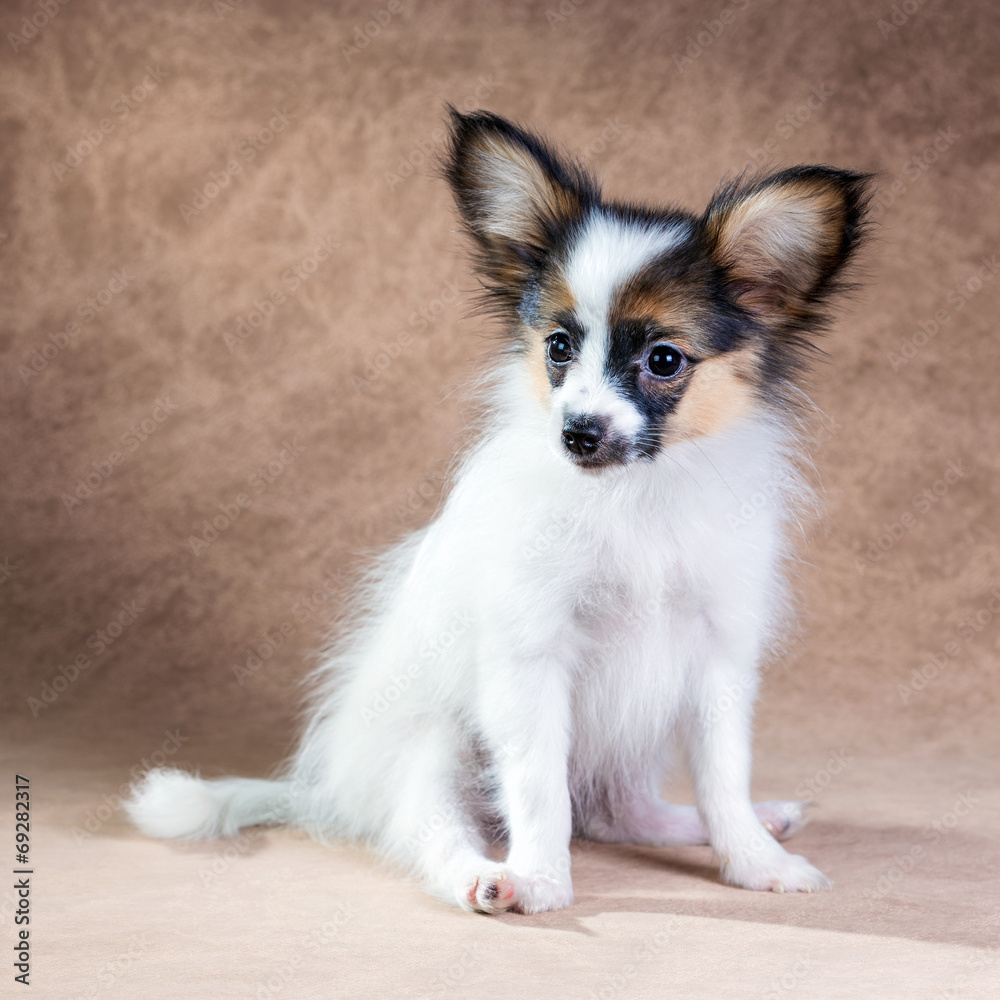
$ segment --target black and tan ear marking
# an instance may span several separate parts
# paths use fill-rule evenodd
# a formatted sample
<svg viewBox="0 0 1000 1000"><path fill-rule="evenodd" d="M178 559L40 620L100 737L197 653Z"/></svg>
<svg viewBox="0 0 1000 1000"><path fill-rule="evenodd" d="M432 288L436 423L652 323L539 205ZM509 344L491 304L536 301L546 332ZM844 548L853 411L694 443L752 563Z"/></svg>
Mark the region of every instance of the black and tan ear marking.
<svg viewBox="0 0 1000 1000"><path fill-rule="evenodd" d="M463 114L449 107L452 130L450 147L445 156L444 173L451 187L464 222L477 247L477 268L490 285L495 298L517 310L528 286L574 224L599 202L599 187L577 164L562 160L539 139L498 116L482 111Z"/></svg>
<svg viewBox="0 0 1000 1000"><path fill-rule="evenodd" d="M798 166L767 176L738 181L722 186L713 198L702 220L712 256L727 276L729 290L736 303L769 326L815 320L815 307L839 287L836 279L865 237L865 219L870 195L871 175L824 166Z"/></svg>

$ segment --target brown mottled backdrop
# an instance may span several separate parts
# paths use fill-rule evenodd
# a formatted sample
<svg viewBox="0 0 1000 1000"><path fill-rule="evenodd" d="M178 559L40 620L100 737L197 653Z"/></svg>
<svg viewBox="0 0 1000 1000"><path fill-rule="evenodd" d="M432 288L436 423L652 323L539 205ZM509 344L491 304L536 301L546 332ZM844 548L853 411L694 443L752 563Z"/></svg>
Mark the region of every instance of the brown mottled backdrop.
<svg viewBox="0 0 1000 1000"><path fill-rule="evenodd" d="M36 996L469 996L497 988L517 996L986 995L999 978L998 792L1000 344L997 340L1000 20L991 2L587 2L143 3L32 0L0 4L0 385L4 471L0 523L4 795L2 842L13 843L13 774L32 778L32 978ZM826 491L826 518L804 536L802 629L785 661L770 668L759 714L757 794L808 797L820 803L799 848L838 882L832 894L793 899L721 887L708 852L575 847L577 905L562 914L486 920L443 908L351 847L322 848L293 833L255 833L234 844L179 846L143 841L124 824L118 791L143 760L164 759L210 773L265 773L293 740L300 681L363 556L432 516L450 455L467 438L462 386L489 348L489 322L470 315L473 287L446 187L432 172L446 103L491 109L537 127L584 160L616 195L702 207L720 178L749 164L816 162L879 170L878 237L867 256L865 288L840 312L812 393L825 415L814 456ZM3 891L4 943L10 956L15 895Z"/></svg>

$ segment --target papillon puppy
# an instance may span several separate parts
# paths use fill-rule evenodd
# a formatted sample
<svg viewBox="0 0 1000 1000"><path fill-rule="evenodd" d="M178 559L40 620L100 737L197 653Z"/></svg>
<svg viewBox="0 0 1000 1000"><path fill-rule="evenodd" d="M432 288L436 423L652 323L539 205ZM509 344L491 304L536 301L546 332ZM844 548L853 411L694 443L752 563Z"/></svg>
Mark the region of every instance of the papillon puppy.
<svg viewBox="0 0 1000 1000"><path fill-rule="evenodd" d="M751 802L751 719L761 663L789 627L783 569L789 557L788 531L809 492L798 470L804 362L828 301L864 234L870 177L826 166L802 166L723 184L701 215L603 199L595 180L536 137L493 113L452 111L444 171L475 249L475 267L505 332L505 349L495 363L482 432L463 459L438 516L385 555L359 590L350 626L331 644L316 675L316 693L298 750L275 780L201 778L171 769L151 771L135 788L127 811L142 832L165 838L223 838L250 824L289 824L324 838L359 838L453 904L484 913L553 911L571 904L570 838L655 846L712 845L725 883L749 889L806 892L829 888L829 880L803 857L787 853L779 842L802 827L804 802ZM660 786L675 752L689 763L697 806L669 804Z"/></svg>

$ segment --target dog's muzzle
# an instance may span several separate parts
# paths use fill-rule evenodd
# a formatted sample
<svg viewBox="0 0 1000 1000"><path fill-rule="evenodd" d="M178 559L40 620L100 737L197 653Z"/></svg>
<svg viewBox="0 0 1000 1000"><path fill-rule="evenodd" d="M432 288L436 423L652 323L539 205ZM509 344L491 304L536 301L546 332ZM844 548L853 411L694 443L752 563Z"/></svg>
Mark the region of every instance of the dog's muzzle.
<svg viewBox="0 0 1000 1000"><path fill-rule="evenodd" d="M562 441L566 448L573 454L582 458L596 458L601 446L607 436L607 425L605 421L595 417L586 416L570 418L565 422L562 433Z"/></svg>

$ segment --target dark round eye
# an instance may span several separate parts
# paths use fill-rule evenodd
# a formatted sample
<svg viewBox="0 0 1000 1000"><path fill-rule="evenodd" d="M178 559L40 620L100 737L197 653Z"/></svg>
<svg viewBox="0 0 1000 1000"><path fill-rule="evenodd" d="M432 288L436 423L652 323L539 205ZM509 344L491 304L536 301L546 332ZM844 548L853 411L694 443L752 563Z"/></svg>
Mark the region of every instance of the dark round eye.
<svg viewBox="0 0 1000 1000"><path fill-rule="evenodd" d="M659 377L672 378L681 372L686 365L686 359L680 350L670 343L662 343L654 346L650 353L647 364L651 373Z"/></svg>
<svg viewBox="0 0 1000 1000"><path fill-rule="evenodd" d="M572 349L567 335L564 331L558 330L548 338L548 356L551 361L556 364L564 364L568 362L572 356Z"/></svg>

